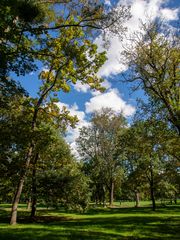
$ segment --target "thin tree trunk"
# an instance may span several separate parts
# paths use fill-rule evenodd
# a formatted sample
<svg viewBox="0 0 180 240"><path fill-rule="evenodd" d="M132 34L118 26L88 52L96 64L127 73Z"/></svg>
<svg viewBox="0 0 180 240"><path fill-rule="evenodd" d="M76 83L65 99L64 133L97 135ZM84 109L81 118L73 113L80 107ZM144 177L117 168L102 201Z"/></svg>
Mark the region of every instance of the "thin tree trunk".
<svg viewBox="0 0 180 240"><path fill-rule="evenodd" d="M36 211L37 197L37 193L36 178L36 166L39 154L37 153L34 160L32 175L32 205L31 214L31 218L34 218L35 216Z"/></svg>
<svg viewBox="0 0 180 240"><path fill-rule="evenodd" d="M98 204L98 197L96 192L95 197L96 207Z"/></svg>
<svg viewBox="0 0 180 240"><path fill-rule="evenodd" d="M180 125L176 125L176 128L177 126L179 137L180 135Z"/></svg>
<svg viewBox="0 0 180 240"><path fill-rule="evenodd" d="M32 143L28 151L26 159L26 163L20 178L17 189L15 195L12 206L11 218L10 223L12 225L16 224L17 220L17 209L19 202L22 191L22 190L24 183L27 171L27 170L29 167L30 162L32 155L33 148L33 144Z"/></svg>
<svg viewBox="0 0 180 240"><path fill-rule="evenodd" d="M33 197L32 205L31 212L31 218L34 218L35 217L36 209L37 200L36 197Z"/></svg>
<svg viewBox="0 0 180 240"><path fill-rule="evenodd" d="M106 203L105 190L105 186L102 187L103 191L103 207L106 207Z"/></svg>
<svg viewBox="0 0 180 240"><path fill-rule="evenodd" d="M114 183L112 180L111 184L110 195L110 206L113 206L114 198Z"/></svg>
<svg viewBox="0 0 180 240"><path fill-rule="evenodd" d="M12 206L11 218L10 223L11 225L15 225L17 221L17 210L21 194L27 172L27 171L29 167L33 152L34 146L33 142L31 139L31 143L26 156L25 161L25 166L22 172L15 195ZM33 117L31 128L31 129L33 132L36 124L36 122L39 109L39 107L41 104L43 100L44 95L42 95L39 99L37 105L36 105Z"/></svg>
<svg viewBox="0 0 180 240"><path fill-rule="evenodd" d="M155 197L154 192L154 181L153 166L152 157L150 154L150 191L152 203L152 208L154 212L156 209Z"/></svg>
<svg viewBox="0 0 180 240"><path fill-rule="evenodd" d="M27 204L27 210L30 210L31 208L31 198L29 196Z"/></svg>
<svg viewBox="0 0 180 240"><path fill-rule="evenodd" d="M152 182L150 185L151 196L152 204L153 211L155 211L156 210L156 206L154 192L154 187Z"/></svg>
<svg viewBox="0 0 180 240"><path fill-rule="evenodd" d="M154 182L153 171L152 166L150 171L151 175L150 186L150 192L151 194L152 206L154 212L156 210L156 206L154 192Z"/></svg>
<svg viewBox="0 0 180 240"><path fill-rule="evenodd" d="M139 192L136 191L135 194L136 205L135 206L137 209L140 205L140 203L139 194L140 196Z"/></svg>

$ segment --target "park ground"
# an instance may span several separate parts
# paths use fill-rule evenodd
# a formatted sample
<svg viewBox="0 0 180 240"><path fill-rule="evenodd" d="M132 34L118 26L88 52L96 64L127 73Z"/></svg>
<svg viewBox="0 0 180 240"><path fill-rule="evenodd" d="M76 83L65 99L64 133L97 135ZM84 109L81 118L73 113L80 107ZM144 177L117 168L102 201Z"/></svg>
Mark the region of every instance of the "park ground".
<svg viewBox="0 0 180 240"><path fill-rule="evenodd" d="M180 240L180 204L162 206L160 204L155 212L152 211L148 203L144 202L139 209L133 207L133 203L121 203L123 204L116 203L114 208L101 208L101 207L89 209L87 212L82 214L73 212L66 212L62 209L57 210L53 209L48 209L41 207L38 208L36 219L32 222L29 217L29 213L26 209L25 205L21 204L19 208L18 217L18 224L14 226L9 226L10 204L0 204L0 240L65 240L69 239L76 240L116 240L120 239L125 240L133 240L137 239L150 240L156 240L160 239L167 240Z"/></svg>

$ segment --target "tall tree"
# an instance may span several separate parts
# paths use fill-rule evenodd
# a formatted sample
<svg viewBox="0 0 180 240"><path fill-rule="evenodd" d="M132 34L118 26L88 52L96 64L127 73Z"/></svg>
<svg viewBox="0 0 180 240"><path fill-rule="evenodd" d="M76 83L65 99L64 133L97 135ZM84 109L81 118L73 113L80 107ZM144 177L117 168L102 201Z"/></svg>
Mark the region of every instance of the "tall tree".
<svg viewBox="0 0 180 240"><path fill-rule="evenodd" d="M170 31L168 26L163 24L156 21L157 22L151 22L147 24L142 24L142 31L135 34L133 38L133 42L131 42L131 46L124 51L124 55L128 63L131 70L128 72L131 72L127 78L129 81L137 83L138 86L144 89L145 93L150 97L151 102L155 104L158 109L158 113L161 112L164 117L169 120L171 124L175 126L180 135L180 93L179 89L180 73L180 53L179 42L178 29L173 29L173 31Z"/></svg>
<svg viewBox="0 0 180 240"><path fill-rule="evenodd" d="M91 88L102 89L100 84L102 80L97 77L96 73L101 65L105 62L105 57L104 53L97 53L97 47L86 39L82 31L78 28L70 27L72 28L63 28L59 36L55 39L50 39L48 43L49 49L51 49L51 56L45 58L46 65L49 69L47 71L43 70L39 76L43 83L39 91L39 97L33 101L32 109L33 113L31 122L30 127L33 134L37 126L38 114L40 111L44 111L48 113L53 116L55 115L58 119L58 114L57 107L55 103L58 101L57 98L52 98L51 95L61 90L67 93L70 89L70 83L75 84L77 80L83 81L88 84L89 84ZM21 175L18 186L13 203L12 212L11 224L16 223L17 211L17 207L21 193L27 170L29 167L35 143L32 139L29 144L29 145L25 159L25 165L24 170ZM66 108L62 110L63 113L59 117L60 122L62 123L62 119L72 121L76 120L69 117L66 113ZM63 39L61 36L63 33Z"/></svg>

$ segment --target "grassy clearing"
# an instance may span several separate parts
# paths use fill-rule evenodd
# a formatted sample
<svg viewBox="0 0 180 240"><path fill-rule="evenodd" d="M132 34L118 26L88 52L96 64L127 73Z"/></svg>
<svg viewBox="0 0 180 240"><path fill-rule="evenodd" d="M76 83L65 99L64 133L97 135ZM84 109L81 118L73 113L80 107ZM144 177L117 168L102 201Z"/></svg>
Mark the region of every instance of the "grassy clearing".
<svg viewBox="0 0 180 240"><path fill-rule="evenodd" d="M179 228L180 218L180 206L170 206L158 209L155 213L148 207L142 207L138 209L125 207L129 203L125 203L121 208L117 207L112 209L107 208L103 209L102 208L90 209L86 214L70 213L66 213L62 210L58 210L39 208L37 214L36 222L31 222L28 216L29 214L23 205L20 206L18 218L20 223L15 226L10 226L8 223L9 220L10 206L6 204L0 205L0 239L3 240L49 240L64 239L82 240L87 239L96 240L136 239L146 239L156 240L154 239L176 240L180 239L180 232Z"/></svg>

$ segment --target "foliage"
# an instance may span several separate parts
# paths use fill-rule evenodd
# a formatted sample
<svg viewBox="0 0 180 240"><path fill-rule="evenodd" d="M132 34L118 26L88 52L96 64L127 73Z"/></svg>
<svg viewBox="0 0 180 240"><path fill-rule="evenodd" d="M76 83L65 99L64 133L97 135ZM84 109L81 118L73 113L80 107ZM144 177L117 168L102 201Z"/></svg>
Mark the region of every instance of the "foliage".
<svg viewBox="0 0 180 240"><path fill-rule="evenodd" d="M169 166L175 161L176 163L172 168L176 177L178 174L178 170L176 165L177 161L169 154L169 150L173 145L170 144L166 145L166 143L171 141L173 134L176 139L176 133L167 128L167 124L163 123L152 118L145 121L139 121L134 123L128 130L124 137L124 145L126 153L127 159L127 175L126 184L130 184L130 189L133 191L143 192L146 188L146 184L148 183L150 190L151 197L155 204L155 196L160 197L158 192L160 187L164 184L164 190L161 189L162 195L167 185L167 196L170 188L175 190L176 186L175 182L171 182L170 177L167 175ZM176 192L174 191L174 197Z"/></svg>
<svg viewBox="0 0 180 240"><path fill-rule="evenodd" d="M0 13L1 20L0 27L1 31L0 40L1 51L0 78L5 77L9 74L10 70L18 75L23 75L36 69L37 69L37 61L41 55L47 57L51 55L51 51L49 51L47 45L50 38L55 40L57 31L60 32L70 27L74 27L81 29L89 35L94 32L96 34L101 32L102 30L106 31L108 30L113 32L119 28L121 37L125 29L122 22L130 17L129 10L128 8L121 6L117 9L111 11L106 9L102 1L90 0L92 1L83 0L75 1L77 0L67 1L50 1L46 0L42 1L32 0L27 1L25 0L1 0Z"/></svg>
<svg viewBox="0 0 180 240"><path fill-rule="evenodd" d="M32 138L30 128L27 124L30 120L32 113L30 109L30 100L23 88L12 81L8 81L3 83L3 87L1 90L0 100L1 104L0 115L0 129L1 133L0 138L0 164L1 192L1 196L5 201L12 197L12 190L16 182L21 171L21 167L23 163L23 155L24 155L30 139Z"/></svg>
<svg viewBox="0 0 180 240"><path fill-rule="evenodd" d="M79 151L85 164L85 171L90 177L93 183L95 190L96 200L98 195L101 191L104 201L105 196L103 196L106 192L106 188L109 192L111 205L113 201L114 189L114 184L118 189L123 175L123 171L122 162L123 158L122 153L117 155L117 138L125 129L125 118L121 115L117 115L110 109L103 109L99 112L96 112L92 117L90 126L82 128L80 132L80 136L77 142L79 147ZM101 196L99 200L103 198Z"/></svg>
<svg viewBox="0 0 180 240"><path fill-rule="evenodd" d="M45 202L49 206L54 206L58 207L60 205L67 207L69 209L85 210L87 208L89 201L89 196L88 179L82 174L80 166L73 157L67 144L62 138L57 136L47 147L39 150L40 158L38 161L36 168L37 168L36 173L37 195L37 200Z"/></svg>
<svg viewBox="0 0 180 240"><path fill-rule="evenodd" d="M179 83L180 79L179 64L180 55L179 42L178 30L176 29L173 31L168 30L169 27L156 21L154 22L150 22L147 24L142 24L142 31L135 34L133 38L133 44L131 41L131 46L124 51L124 55L129 65L130 69L130 76L128 76L128 80L132 82L136 82L139 87L143 88L150 99L155 105L158 109L157 112L162 113L164 117L170 121L177 129L180 134L180 109L179 98L180 100Z"/></svg>

